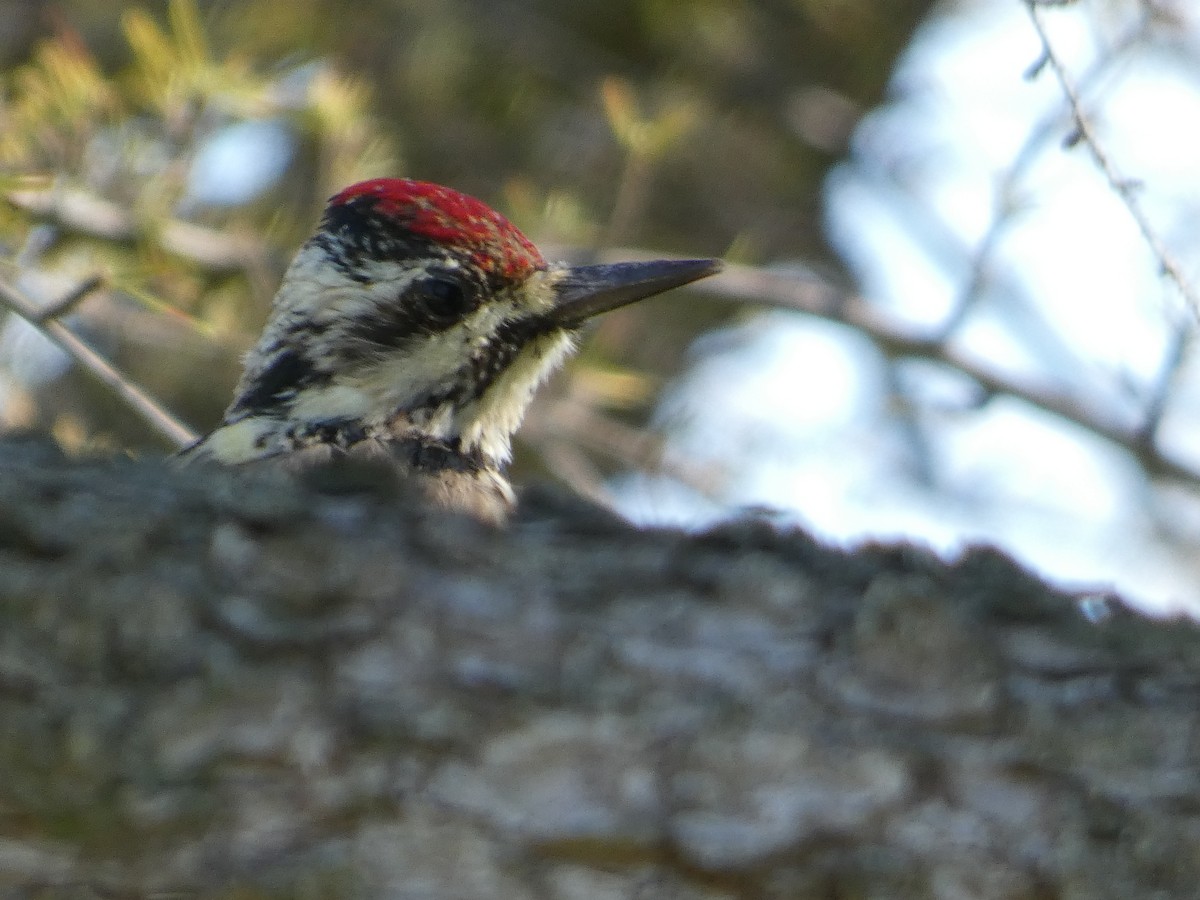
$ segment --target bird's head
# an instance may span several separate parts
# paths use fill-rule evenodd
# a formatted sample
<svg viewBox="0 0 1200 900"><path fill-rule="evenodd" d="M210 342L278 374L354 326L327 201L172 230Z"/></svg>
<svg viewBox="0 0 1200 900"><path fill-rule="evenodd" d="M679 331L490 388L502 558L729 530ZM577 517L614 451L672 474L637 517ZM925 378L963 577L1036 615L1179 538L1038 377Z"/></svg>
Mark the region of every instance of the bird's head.
<svg viewBox="0 0 1200 900"><path fill-rule="evenodd" d="M508 220L478 200L442 186L405 179L382 178L351 185L330 200L317 233L302 247L285 275L261 339L248 356L243 377L210 453L229 463L279 454L319 441L348 445L365 438L385 436L432 441L499 467L508 459L511 439L538 384L570 350L574 333L595 315L715 273L721 265L715 260L658 261L574 267L548 263L534 245Z"/></svg>

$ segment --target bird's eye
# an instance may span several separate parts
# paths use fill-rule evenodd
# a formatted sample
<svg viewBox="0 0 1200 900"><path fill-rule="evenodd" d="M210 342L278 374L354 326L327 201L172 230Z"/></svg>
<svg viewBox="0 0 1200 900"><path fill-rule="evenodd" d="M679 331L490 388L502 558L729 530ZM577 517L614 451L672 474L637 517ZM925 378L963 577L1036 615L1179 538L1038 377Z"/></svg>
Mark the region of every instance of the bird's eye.
<svg viewBox="0 0 1200 900"><path fill-rule="evenodd" d="M459 280L445 277L437 277L424 280L417 284L415 294L423 309L430 319L438 323L447 324L459 320L478 306L478 293Z"/></svg>

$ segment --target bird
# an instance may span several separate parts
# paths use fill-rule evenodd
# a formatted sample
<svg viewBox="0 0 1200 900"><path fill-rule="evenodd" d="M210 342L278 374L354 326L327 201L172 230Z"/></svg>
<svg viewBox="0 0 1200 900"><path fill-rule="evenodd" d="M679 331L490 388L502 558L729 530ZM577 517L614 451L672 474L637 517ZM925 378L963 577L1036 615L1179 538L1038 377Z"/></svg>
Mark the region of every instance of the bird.
<svg viewBox="0 0 1200 900"><path fill-rule="evenodd" d="M718 273L723 263L711 258L574 265L551 263L507 218L474 197L429 181L384 177L354 183L330 198L315 233L302 245L285 272L260 338L245 357L243 371L219 426L177 455L183 463L206 460L235 467L274 461L293 471L342 457L379 460L416 485L432 504L502 525L515 506L514 491L505 474L513 438L538 386L572 351L581 328L597 315Z"/></svg>

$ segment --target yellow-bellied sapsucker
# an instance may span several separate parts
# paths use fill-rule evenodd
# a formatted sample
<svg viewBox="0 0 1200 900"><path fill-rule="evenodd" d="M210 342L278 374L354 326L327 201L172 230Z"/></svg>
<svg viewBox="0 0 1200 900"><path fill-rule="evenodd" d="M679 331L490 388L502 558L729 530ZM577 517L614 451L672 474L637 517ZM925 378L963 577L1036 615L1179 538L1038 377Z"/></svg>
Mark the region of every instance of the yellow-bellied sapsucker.
<svg viewBox="0 0 1200 900"><path fill-rule="evenodd" d="M478 200L442 186L405 179L381 178L352 185L330 199L318 231L304 244L286 272L262 336L248 355L234 398L218 428L182 453L182 457L237 464L272 458L303 465L341 454L383 456L416 480L436 503L501 522L513 504L512 490L502 472L510 456L510 442L539 383L571 351L574 334L590 317L718 272L721 262L710 259L638 262L573 267L547 263L533 244L505 218Z"/></svg>

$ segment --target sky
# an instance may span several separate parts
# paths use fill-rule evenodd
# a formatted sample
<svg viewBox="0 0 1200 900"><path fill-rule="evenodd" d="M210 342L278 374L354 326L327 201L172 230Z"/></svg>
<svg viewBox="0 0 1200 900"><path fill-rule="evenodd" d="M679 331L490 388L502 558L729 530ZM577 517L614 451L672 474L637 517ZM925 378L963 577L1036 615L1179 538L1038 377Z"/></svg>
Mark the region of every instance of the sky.
<svg viewBox="0 0 1200 900"><path fill-rule="evenodd" d="M868 341L842 326L775 311L696 344L691 370L664 396L655 421L669 435L667 457L705 462L726 472L718 491L705 497L665 477L626 476L614 486L622 510L640 522L704 523L761 506L840 545L891 537L915 540L951 557L969 543L994 542L1058 584L1077 591L1117 591L1142 609L1200 614L1200 566L1191 561L1200 532L1200 501L1190 492L1149 482L1130 456L1084 430L1010 398L983 403L961 374L927 363L886 364ZM1084 145L1067 146L1062 91L1048 68L1028 78L1042 46L1023 3L979 0L954 5L924 27L894 74L888 102L860 122L849 159L830 174L825 195L828 232L868 298L898 321L938 329L971 298L952 339L956 348L1007 372L1075 395L1120 421L1138 421L1180 324L1195 319ZM1200 12L1180 0L1178 32L1116 53L1135 23L1136 3L1084 1L1042 13L1052 45L1074 79L1087 86L1083 100L1101 143L1123 176L1138 179L1138 196L1159 235L1191 279L1200 280L1200 242L1194 241L1200 193ZM1172 452L1200 467L1200 364L1188 363L1171 393L1161 439ZM973 262L988 244L982 287L972 291ZM897 416L898 398L911 413Z"/></svg>

